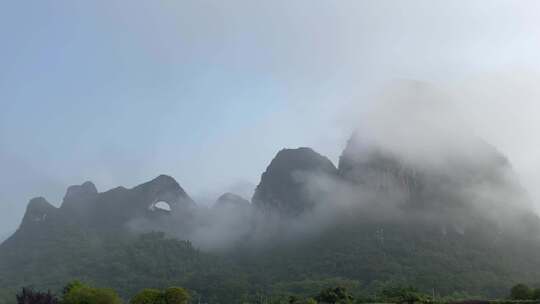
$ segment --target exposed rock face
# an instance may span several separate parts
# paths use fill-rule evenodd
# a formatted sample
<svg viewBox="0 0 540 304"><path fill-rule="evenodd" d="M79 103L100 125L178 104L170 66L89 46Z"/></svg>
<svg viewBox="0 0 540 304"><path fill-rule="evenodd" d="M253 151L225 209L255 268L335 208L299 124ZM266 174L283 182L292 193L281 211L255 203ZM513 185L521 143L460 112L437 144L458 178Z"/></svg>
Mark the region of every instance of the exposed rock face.
<svg viewBox="0 0 540 304"><path fill-rule="evenodd" d="M387 194L393 192L392 199L391 203L401 210L402 214L417 215L422 219L427 219L439 223L444 231L448 225L463 232L466 227L495 224L500 228L508 224L500 220L501 218L512 219L507 222L525 221L530 215L530 200L526 192L519 184L508 161L493 147L480 140L470 137L467 148L450 154L438 162L423 163L421 159L409 160L399 156L387 149L362 140L363 139L353 134L340 158L338 169L340 177L353 185L361 185L379 194L378 204L388 204ZM522 230L530 230L540 231L539 221L535 219ZM511 230L517 231L513 226Z"/></svg>
<svg viewBox="0 0 540 304"><path fill-rule="evenodd" d="M131 283L166 282L162 271L147 271L159 264L158 269L182 269L193 260L182 255L183 250L171 252L150 244L134 247L128 244L133 232L164 231L180 239L199 241L208 250L239 250L225 255L227 262L238 263L225 267L195 262L193 270L166 278L181 282L187 282L202 273L200 281L208 279L208 269L219 269L218 280L223 277L222 269L231 269L231 277L261 273L281 284L284 273L295 280L308 274L318 277L334 276L349 279L368 278L366 283L389 279L388 273L397 273L399 278L413 281L422 276L425 288L432 288L434 279L443 272L456 275L451 281L466 281L455 286L473 286L487 278L486 288L493 289L491 278L500 278L501 282L537 279L539 243L522 238L540 235L540 219L528 209L518 210L516 202L525 193L511 176L511 166L494 148L473 140L465 150L475 152L469 156L449 153L442 166L434 166L412 161L393 151L352 137L340 159L338 169L325 157L308 148L286 149L279 152L263 174L251 202L229 192L219 198L213 208L201 208L194 212L195 203L173 178L163 175L131 189L120 187L100 193L91 182L69 187L60 208L55 207L42 198L32 199L20 227L13 236L0 245L0 285L52 282L58 279L55 272L66 271L66 277L94 273L96 281L105 284L111 275L121 278L116 284L132 287ZM396 208L376 208L396 201L379 199L392 190L404 194ZM353 204L362 199L363 190L376 193L368 199L371 204ZM156 251L167 259L156 265L152 259ZM500 221L508 219L512 229L501 229ZM310 211L319 204L326 204L324 208L310 216ZM285 220L267 219L268 213L281 215ZM251 289L256 291L261 287L258 279ZM478 269L493 269L478 276ZM167 204L167 209L156 208L158 203ZM126 243L117 241L126 236ZM116 268L124 275L115 275Z"/></svg>
<svg viewBox="0 0 540 304"><path fill-rule="evenodd" d="M187 208L194 207L195 203L189 196L182 187L178 184L174 178L166 175L161 175L153 180L133 188L133 191L137 194L141 196L140 207L149 207L145 204L149 201L153 203L161 201L165 202L170 205L172 211L183 208Z"/></svg>
<svg viewBox="0 0 540 304"><path fill-rule="evenodd" d="M316 199L310 192L310 183L312 179L318 176L336 176L337 170L330 160L309 148L300 148L296 149L284 149L279 152L262 175L260 183L257 187L254 195L252 199L253 204L258 208L267 211L276 212L282 215L291 216L295 216L312 209L316 203Z"/></svg>
<svg viewBox="0 0 540 304"><path fill-rule="evenodd" d="M35 198L29 202L26 213L18 230L14 235L14 238L45 233L52 227L59 227L73 225L77 227L99 230L121 229L125 228L127 223L135 219L143 218L151 220L162 216L182 214L188 211L196 205L189 196L171 176L161 175L153 180L130 189L119 187L99 194L94 184L90 182L86 182L81 185L70 186L67 191L62 204L60 208L56 208L41 197ZM157 202L164 202L170 206L170 211L152 208Z"/></svg>
<svg viewBox="0 0 540 304"><path fill-rule="evenodd" d="M61 206L62 212L69 213L76 218L79 217L83 217L94 212L95 205L94 202L98 197L98 193L97 189L93 183L88 181L80 185L73 185L68 187Z"/></svg>
<svg viewBox="0 0 540 304"><path fill-rule="evenodd" d="M398 188L410 194L416 193L421 190L420 187L418 172L412 168L406 167L402 161L390 153L386 152L379 148L364 143L353 134L339 160L338 171L339 175L348 181L366 186L379 191L387 191L391 189Z"/></svg>
<svg viewBox="0 0 540 304"><path fill-rule="evenodd" d="M88 181L80 185L75 185L68 187L67 191L64 198L64 201L69 201L69 200L74 198L76 199L82 197L90 197L95 195L98 194L97 188L96 187L92 182Z"/></svg>
<svg viewBox="0 0 540 304"><path fill-rule="evenodd" d="M425 164L417 159L413 162L399 156L388 149L364 141L354 134L349 141L346 148L342 154L338 165L339 175L349 181L359 184L368 185L376 189L386 189L394 187L398 187L409 193L417 193L423 189L422 184L439 179L455 180L460 179L462 184L473 182L477 180L484 180L493 181L502 179L505 170L511 170L509 163L501 154L492 147L479 140L470 143L476 146L467 148L478 152L478 159L468 159L475 157L470 155L460 155L456 153L452 158L445 159L440 164L434 165Z"/></svg>
<svg viewBox="0 0 540 304"><path fill-rule="evenodd" d="M164 215L172 215L178 218L178 219L188 217L196 206L194 201L176 181L174 178L166 175L161 175L151 181L140 185L132 189L130 194L132 198L129 202L125 202L124 208L128 209L135 207L136 213L132 215L132 218L137 217L155 218ZM168 205L168 209L155 208L158 203L164 203Z"/></svg>
<svg viewBox="0 0 540 304"><path fill-rule="evenodd" d="M18 229L2 243L0 243L0 247L16 245L25 246L25 242L40 242L53 237L55 233L53 231L56 226L60 221L60 210L52 205L44 197L36 197L29 201L24 217Z"/></svg>
<svg viewBox="0 0 540 304"><path fill-rule="evenodd" d="M50 221L56 214L58 210L54 206L47 202L45 198L41 197L37 197L30 200L25 214L22 221L21 225L26 226L36 226L43 222Z"/></svg>
<svg viewBox="0 0 540 304"><path fill-rule="evenodd" d="M238 195L233 193L225 193L219 197L213 207L218 209L221 208L249 208L251 205L249 201Z"/></svg>

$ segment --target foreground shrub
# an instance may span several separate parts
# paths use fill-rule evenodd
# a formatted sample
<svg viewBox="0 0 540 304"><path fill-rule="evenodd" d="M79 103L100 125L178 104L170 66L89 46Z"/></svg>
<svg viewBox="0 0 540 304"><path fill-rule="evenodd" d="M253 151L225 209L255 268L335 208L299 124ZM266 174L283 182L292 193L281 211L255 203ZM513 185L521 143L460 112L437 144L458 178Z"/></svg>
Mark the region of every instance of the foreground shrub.
<svg viewBox="0 0 540 304"><path fill-rule="evenodd" d="M187 290L179 287L171 287L162 291L155 289L144 289L136 295L130 300L130 304L185 304L189 303L191 299L190 295Z"/></svg>
<svg viewBox="0 0 540 304"><path fill-rule="evenodd" d="M79 282L74 282L69 284L64 288L64 292L62 304L120 304L123 302L118 295L114 290L106 288L96 288L85 285Z"/></svg>
<svg viewBox="0 0 540 304"><path fill-rule="evenodd" d="M186 304L190 302L190 296L188 292L184 289L179 287L169 287L171 288L167 288L164 292L165 304Z"/></svg>
<svg viewBox="0 0 540 304"><path fill-rule="evenodd" d="M411 304L419 302L424 303L432 301L431 297L421 292L417 289L413 287L409 286L406 287L402 286L390 286L383 289L380 296L384 302L395 303L406 303Z"/></svg>
<svg viewBox="0 0 540 304"><path fill-rule="evenodd" d="M347 291L344 287L338 287L334 288L329 288L322 291L320 293L315 299L320 303L337 304L337 303L342 304L346 304L353 303L353 297Z"/></svg>
<svg viewBox="0 0 540 304"><path fill-rule="evenodd" d="M523 284L518 284L514 286L513 286L510 291L510 298L513 300L529 300L533 299L533 294L534 296L533 290L530 289L527 285Z"/></svg>
<svg viewBox="0 0 540 304"><path fill-rule="evenodd" d="M163 301L163 296L161 291L156 289L144 289L141 291L130 300L130 304L164 304Z"/></svg>

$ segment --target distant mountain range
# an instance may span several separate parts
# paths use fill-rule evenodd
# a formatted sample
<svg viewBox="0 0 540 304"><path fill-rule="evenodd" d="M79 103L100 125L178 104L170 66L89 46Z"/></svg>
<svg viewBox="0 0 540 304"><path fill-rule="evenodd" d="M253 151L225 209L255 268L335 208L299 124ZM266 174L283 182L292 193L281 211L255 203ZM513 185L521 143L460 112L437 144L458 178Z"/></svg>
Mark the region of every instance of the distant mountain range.
<svg viewBox="0 0 540 304"><path fill-rule="evenodd" d="M0 284L7 292L27 284L57 290L69 280L77 278L116 288L127 298L142 287L158 287L179 284L199 293L209 302L235 303L258 294L292 293L303 294L324 285L343 284L358 292L373 292L382 285L399 282L410 284L445 295L458 292L479 295L498 296L515 282L540 283L540 221L530 207L528 195L520 186L508 161L492 147L478 139L463 149L474 153L454 154L436 161L409 158L354 135L349 141L336 167L329 159L309 148L285 149L279 152L264 172L251 201L232 193L222 195L212 208L200 207L172 177L163 175L131 189L120 187L100 193L91 182L69 187L59 209L40 197L30 201L19 229L0 246Z"/></svg>

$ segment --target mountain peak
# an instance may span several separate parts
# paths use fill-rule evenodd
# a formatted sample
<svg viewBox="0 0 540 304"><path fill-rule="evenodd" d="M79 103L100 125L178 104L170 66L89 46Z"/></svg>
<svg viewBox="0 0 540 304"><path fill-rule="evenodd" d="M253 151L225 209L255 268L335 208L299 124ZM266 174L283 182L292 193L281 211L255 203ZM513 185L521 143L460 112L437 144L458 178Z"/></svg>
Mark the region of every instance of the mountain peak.
<svg viewBox="0 0 540 304"><path fill-rule="evenodd" d="M97 194L98 192L96 187L91 181L87 181L80 185L75 185L69 186L64 197L64 200L70 199L76 197L84 197Z"/></svg>
<svg viewBox="0 0 540 304"><path fill-rule="evenodd" d="M151 180L147 182L137 186L133 189L142 188L152 191L156 192L167 191L179 191L185 193L184 191L177 181L171 176L162 174Z"/></svg>
<svg viewBox="0 0 540 304"><path fill-rule="evenodd" d="M297 215L312 208L315 204L309 193L308 184L311 177L321 174L326 175L333 175L337 174L337 169L329 159L310 148L303 147L295 149L284 149L280 150L262 175L260 183L257 188L253 197L252 201L254 205L260 208L276 211L282 214L293 215Z"/></svg>
<svg viewBox="0 0 540 304"><path fill-rule="evenodd" d="M44 197L39 196L39 197L32 198L29 202L27 208L28 209L44 208L53 207Z"/></svg>
<svg viewBox="0 0 540 304"><path fill-rule="evenodd" d="M280 150L271 162L268 168L274 171L286 171L290 169L299 170L305 169L310 170L332 171L336 169L332 162L326 157L318 153L311 148L307 147L300 147L295 149L291 149L287 148Z"/></svg>
<svg viewBox="0 0 540 304"><path fill-rule="evenodd" d="M161 174L149 182L153 183L164 184L178 185L178 182L171 176L163 174Z"/></svg>
<svg viewBox="0 0 540 304"><path fill-rule="evenodd" d="M154 203L162 201L170 205L170 206L173 211L178 208L191 207L195 206L195 203L192 199L173 177L166 175L159 175L159 176L148 182L142 184L132 189L138 193L144 201L149 201Z"/></svg>
<svg viewBox="0 0 540 304"><path fill-rule="evenodd" d="M233 193L227 192L219 197L214 205L215 208L228 207L248 207L250 206L250 202L242 197L238 195Z"/></svg>
<svg viewBox="0 0 540 304"><path fill-rule="evenodd" d="M28 224L33 223L37 223L45 221L51 214L57 211L57 208L48 202L45 198L41 197L35 197L29 201L25 214L22 221L21 227Z"/></svg>

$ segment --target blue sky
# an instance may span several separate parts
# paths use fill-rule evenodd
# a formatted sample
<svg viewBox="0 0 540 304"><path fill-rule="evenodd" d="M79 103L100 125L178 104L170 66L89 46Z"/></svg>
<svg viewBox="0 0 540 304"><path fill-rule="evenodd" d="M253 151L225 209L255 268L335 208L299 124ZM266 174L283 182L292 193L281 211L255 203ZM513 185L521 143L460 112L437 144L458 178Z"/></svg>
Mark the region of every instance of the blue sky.
<svg viewBox="0 0 540 304"><path fill-rule="evenodd" d="M59 203L67 186L92 179L101 191L119 185L133 186L163 173L172 174L193 196L210 197L228 189L234 189L246 195L275 153L284 147L311 146L336 161L355 123L355 114L370 106L371 97L385 82L398 78L409 78L438 83L457 82L486 73L521 70L537 73L539 64L540 27L539 4L533 1L406 1L118 1L10 1L0 0L0 232L15 230L30 197L42 195L55 204ZM509 151L517 142L495 136L500 131L486 127L486 134ZM477 107L470 113L482 113Z"/></svg>

